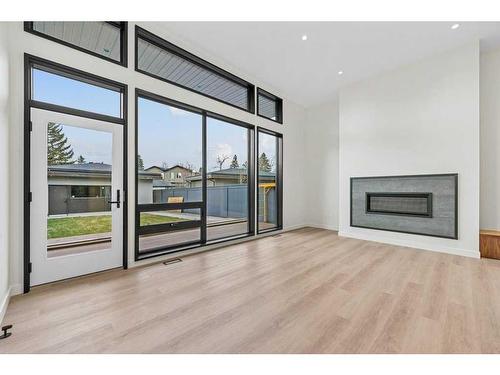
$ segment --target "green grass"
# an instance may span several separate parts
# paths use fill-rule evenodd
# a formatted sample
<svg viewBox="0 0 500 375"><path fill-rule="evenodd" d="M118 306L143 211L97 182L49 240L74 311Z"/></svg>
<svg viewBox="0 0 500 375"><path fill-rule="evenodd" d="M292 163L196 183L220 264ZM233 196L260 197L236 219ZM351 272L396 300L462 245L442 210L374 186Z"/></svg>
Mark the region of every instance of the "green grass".
<svg viewBox="0 0 500 375"><path fill-rule="evenodd" d="M76 236L111 232L111 215L100 215L96 216L67 217L63 218L48 218L47 238L51 239ZM141 213L141 225L151 225L179 221L184 221L184 220L173 217L157 215L145 213Z"/></svg>

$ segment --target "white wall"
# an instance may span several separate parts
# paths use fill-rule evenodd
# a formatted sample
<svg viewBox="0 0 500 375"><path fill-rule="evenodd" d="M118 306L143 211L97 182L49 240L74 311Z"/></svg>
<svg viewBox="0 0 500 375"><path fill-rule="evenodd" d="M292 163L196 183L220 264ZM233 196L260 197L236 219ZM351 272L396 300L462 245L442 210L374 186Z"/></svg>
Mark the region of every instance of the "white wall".
<svg viewBox="0 0 500 375"><path fill-rule="evenodd" d="M500 50L496 50L481 54L480 84L481 104L481 123L480 127L481 131L480 141L481 149L481 184L480 225L481 229L491 229L500 230Z"/></svg>
<svg viewBox="0 0 500 375"><path fill-rule="evenodd" d="M127 84L129 92L128 105L129 129L134 130L134 91L136 87L191 105L282 133L284 146L284 229L302 225L304 217L303 184L302 172L304 164L303 124L305 120L305 109L284 97L284 124L281 125L214 100L134 71L134 22L129 22L128 27L129 67L125 68L98 58L25 32L21 22L10 23L11 55L11 102L10 163L12 167L10 173L10 219L11 279L15 292L22 292L23 243L22 238L23 229L22 212L23 171L21 167L23 159L23 54L28 53ZM183 40L177 36L159 28L157 24L139 23L146 29L235 74L279 96L283 97L280 91L268 86L251 76ZM128 162L129 168L129 202L133 202L135 198L133 169L135 161L134 154L130 152ZM134 221L129 219L129 265L134 266L133 254L134 248ZM128 131L128 150L134 150L134 131ZM134 218L134 208L132 203L129 207L129 218ZM155 261L163 259L159 257Z"/></svg>
<svg viewBox="0 0 500 375"><path fill-rule="evenodd" d="M458 49L429 58L353 85L340 91L340 166L339 175L340 191L339 214L341 235L470 256L478 256L479 210L479 43L473 43ZM349 178L355 176L426 174L434 173L459 173L459 240L453 240L349 227Z"/></svg>
<svg viewBox="0 0 500 375"><path fill-rule="evenodd" d="M339 172L338 168L339 156L339 124L338 99L327 103L307 109L307 118L305 127L306 163L305 189L304 198L306 202L307 216L307 223L312 226L335 230L338 230Z"/></svg>
<svg viewBox="0 0 500 375"><path fill-rule="evenodd" d="M8 250L9 238L9 195L8 179L9 177L9 148L8 144L9 140L9 126L8 122L9 118L9 69L8 52L7 25L0 23L0 322L1 324L6 309L9 292L9 254Z"/></svg>

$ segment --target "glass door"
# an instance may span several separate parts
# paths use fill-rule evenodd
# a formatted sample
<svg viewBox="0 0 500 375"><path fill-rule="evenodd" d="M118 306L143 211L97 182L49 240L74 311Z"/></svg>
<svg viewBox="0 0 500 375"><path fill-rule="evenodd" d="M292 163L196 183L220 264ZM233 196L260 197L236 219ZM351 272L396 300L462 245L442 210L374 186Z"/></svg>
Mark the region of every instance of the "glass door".
<svg viewBox="0 0 500 375"><path fill-rule="evenodd" d="M205 219L203 192L203 120L201 114L148 98L138 97L137 102L138 125L137 130L137 151L136 180L137 188L136 229L136 248L139 256L202 243L204 239L203 223Z"/></svg>
<svg viewBox="0 0 500 375"><path fill-rule="evenodd" d="M122 266L123 259L123 210L124 194L122 186L123 182L123 127L117 124L38 109L31 109L32 126L31 145L30 188L32 195L30 223L32 272L31 279L32 286Z"/></svg>

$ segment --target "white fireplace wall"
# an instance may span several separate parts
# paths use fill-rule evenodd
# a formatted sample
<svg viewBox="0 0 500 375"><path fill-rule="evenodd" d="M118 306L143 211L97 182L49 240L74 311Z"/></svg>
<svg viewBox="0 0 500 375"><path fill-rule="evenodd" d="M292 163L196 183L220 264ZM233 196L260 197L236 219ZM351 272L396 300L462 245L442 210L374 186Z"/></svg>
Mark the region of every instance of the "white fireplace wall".
<svg viewBox="0 0 500 375"><path fill-rule="evenodd" d="M341 90L339 100L339 229L340 235L469 256L478 257L479 211L479 43L472 43L455 50L440 54L370 79L359 82ZM438 238L349 227L349 177L399 175L430 174L435 173L458 173L458 192L459 196L458 215L458 240Z"/></svg>

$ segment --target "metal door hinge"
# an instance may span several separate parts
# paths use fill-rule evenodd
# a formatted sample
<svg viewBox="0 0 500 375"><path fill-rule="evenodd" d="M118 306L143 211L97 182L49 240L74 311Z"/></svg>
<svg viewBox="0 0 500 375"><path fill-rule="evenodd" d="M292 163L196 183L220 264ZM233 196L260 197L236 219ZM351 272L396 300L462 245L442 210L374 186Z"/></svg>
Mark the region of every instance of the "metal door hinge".
<svg viewBox="0 0 500 375"><path fill-rule="evenodd" d="M31 133L33 129L33 125L31 120L30 122L29 129Z"/></svg>
<svg viewBox="0 0 500 375"><path fill-rule="evenodd" d="M32 192L29 192L28 199L29 202L32 202L33 195Z"/></svg>
<svg viewBox="0 0 500 375"><path fill-rule="evenodd" d="M29 262L28 267L28 273L32 273L32 264L33 263Z"/></svg>

